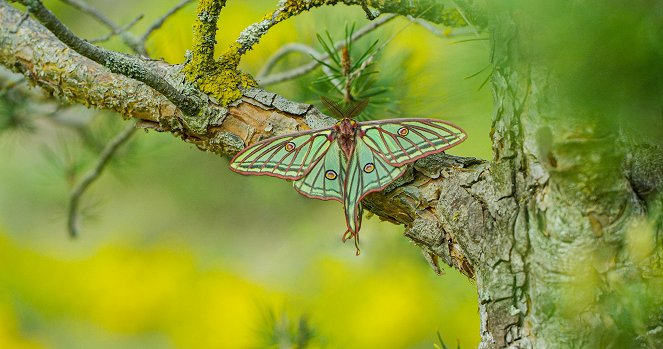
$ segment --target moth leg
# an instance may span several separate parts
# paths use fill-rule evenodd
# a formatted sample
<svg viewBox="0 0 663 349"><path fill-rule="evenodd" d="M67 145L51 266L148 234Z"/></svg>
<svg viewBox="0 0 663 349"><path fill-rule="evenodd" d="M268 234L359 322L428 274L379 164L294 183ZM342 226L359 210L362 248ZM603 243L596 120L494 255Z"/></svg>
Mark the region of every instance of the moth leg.
<svg viewBox="0 0 663 349"><path fill-rule="evenodd" d="M356 219L355 221L356 231L354 234L355 243L356 251L356 256L359 256L360 254L359 241L359 237L358 233L361 227L363 215L363 205L360 203L357 204L358 208L358 212L355 218Z"/></svg>
<svg viewBox="0 0 663 349"><path fill-rule="evenodd" d="M342 242L345 242L350 239L354 237L354 232L349 229L342 235Z"/></svg>
<svg viewBox="0 0 663 349"><path fill-rule="evenodd" d="M355 241L356 253L357 257L360 253L358 234L361 227L363 210L361 203L348 202L346 197L346 202L344 202L347 227L347 229L342 236L342 241L345 242L350 239L354 239Z"/></svg>
<svg viewBox="0 0 663 349"><path fill-rule="evenodd" d="M348 229L343 235L342 237L342 241L345 242L350 239L354 239L355 243L356 251L356 255L359 256L360 254L359 242L358 233L352 231Z"/></svg>

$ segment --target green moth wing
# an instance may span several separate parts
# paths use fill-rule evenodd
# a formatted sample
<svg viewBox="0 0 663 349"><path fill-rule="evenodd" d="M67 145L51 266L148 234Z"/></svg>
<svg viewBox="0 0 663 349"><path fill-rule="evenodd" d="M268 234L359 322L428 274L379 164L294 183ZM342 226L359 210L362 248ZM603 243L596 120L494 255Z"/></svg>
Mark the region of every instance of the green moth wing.
<svg viewBox="0 0 663 349"><path fill-rule="evenodd" d="M430 119L389 119L391 120L364 122L358 123L362 138L369 147L394 166L400 166L426 156L443 151L461 143L467 138L466 133L459 127L445 121Z"/></svg>
<svg viewBox="0 0 663 349"><path fill-rule="evenodd" d="M325 129L301 132L272 138L257 143L241 151L231 160L230 167L234 172L249 175L266 175L286 179L297 180L306 175L310 170L325 154L332 143L329 139L332 130Z"/></svg>
<svg viewBox="0 0 663 349"><path fill-rule="evenodd" d="M346 161L341 151L337 142L333 142L328 149L323 160L317 162L308 173L308 174L293 183L295 189L301 194L307 197L324 200L335 200L343 202L346 173Z"/></svg>
<svg viewBox="0 0 663 349"><path fill-rule="evenodd" d="M344 240L354 236L358 252L358 232L361 227L362 208L360 202L364 196L372 192L378 191L383 189L399 177L406 171L406 167L397 167L390 164L381 156L368 147L359 136L356 140L355 150L348 163L344 202L346 221L348 230L344 236Z"/></svg>
<svg viewBox="0 0 663 349"><path fill-rule="evenodd" d="M346 117L359 113L365 106L366 102L360 102L346 109L327 101L331 109L345 117L330 129L307 131L271 138L255 144L238 153L230 163L231 171L249 175L268 175L293 181L294 188L302 195L315 199L339 201L344 205L347 229L342 240L353 238L359 255L358 236L362 221L362 209L361 200L369 193L381 190L405 173L406 169L404 165L426 156L443 151L464 141L468 137L461 128L447 122L431 119L394 119L378 121L356 122Z"/></svg>

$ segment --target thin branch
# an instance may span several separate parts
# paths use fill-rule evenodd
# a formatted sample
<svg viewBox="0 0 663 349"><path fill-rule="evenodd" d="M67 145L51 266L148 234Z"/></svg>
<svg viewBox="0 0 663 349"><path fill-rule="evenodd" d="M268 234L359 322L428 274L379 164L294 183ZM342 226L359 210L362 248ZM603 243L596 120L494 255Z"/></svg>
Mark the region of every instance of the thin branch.
<svg viewBox="0 0 663 349"><path fill-rule="evenodd" d="M226 5L226 0L214 0L210 1L200 1L196 9L197 16L193 24L193 40L191 60L186 65L185 70L188 74L198 70L207 71L209 67L214 65L214 59L216 44L217 23L220 12ZM200 72L197 72L194 77L190 76L190 79L196 81L200 78Z"/></svg>
<svg viewBox="0 0 663 349"><path fill-rule="evenodd" d="M142 36L139 38L139 42L144 43L148 38L154 31L159 29L165 22L165 21L187 5L193 2L193 0L182 0L181 2L172 8L162 16L152 23Z"/></svg>
<svg viewBox="0 0 663 349"><path fill-rule="evenodd" d="M265 78L277 63L284 57L290 53L298 52L318 58L322 56L321 53L316 50L310 46L304 44L298 43L290 43L281 47L273 54L267 60L259 72L256 76L256 79L259 80Z"/></svg>
<svg viewBox="0 0 663 349"><path fill-rule="evenodd" d="M326 5L326 1L321 1L314 3L307 3L294 6L286 1L280 1L278 7L269 14L264 17L260 22L254 23L246 27L240 34L236 41L239 45L237 52L240 56L251 50L270 29L277 24L304 11L311 9L309 8Z"/></svg>
<svg viewBox="0 0 663 349"><path fill-rule="evenodd" d="M109 28L113 31L119 30L119 26L118 26L109 18L104 14L85 2L77 0L59 0L73 7L78 10L87 14L94 18Z"/></svg>
<svg viewBox="0 0 663 349"><path fill-rule="evenodd" d="M108 38L119 34L124 43L135 52L144 55L145 53L134 37L127 33L125 29L116 24L104 14L92 6L85 2L78 0L59 0L92 17L110 29L110 34L108 34ZM93 42L106 41L98 39L90 41ZM134 22L142 18L142 15L138 16L140 17L131 22ZM128 27L134 26L131 23Z"/></svg>
<svg viewBox="0 0 663 349"><path fill-rule="evenodd" d="M366 2L366 0L362 0L361 2L361 6L365 13L367 19L372 20L376 19L379 15L380 13L376 11L376 13L373 12L368 6Z"/></svg>
<svg viewBox="0 0 663 349"><path fill-rule="evenodd" d="M145 16L141 13L140 15L136 17L136 18L126 25L118 29L118 31L113 30L108 34L102 37L95 39L88 40L92 43L96 43L108 41L111 38L116 35L125 36L122 34L124 34L129 30L140 20ZM129 45L130 44L125 41L125 44Z"/></svg>
<svg viewBox="0 0 663 349"><path fill-rule="evenodd" d="M467 35L474 34L474 30L470 27L457 27L459 28L451 27L446 27L441 29L429 22L428 21L410 16L407 16L408 19L424 28L434 35L436 36L448 38Z"/></svg>
<svg viewBox="0 0 663 349"><path fill-rule="evenodd" d="M93 182L98 179L107 165L121 145L127 142L137 129L133 123L132 123L115 136L105 147L102 151L95 167L89 171L75 187L72 191L70 197L68 215L68 230L71 238L77 237L78 233L78 229L77 225L78 219L78 209L81 197Z"/></svg>
<svg viewBox="0 0 663 349"><path fill-rule="evenodd" d="M360 5L370 19L375 16L375 12L380 13L389 13L405 15L419 12L418 16L430 19L435 22L441 22L445 21L444 11L445 3L436 0L414 1L390 0L370 0L319 0L317 1L279 1L279 7L269 14L261 21L250 25L243 30L236 41L239 46L237 53L242 55L252 49L269 30L275 25L289 18L300 14L313 8L328 5L336 5L340 3L348 5ZM369 3L376 10L374 11L368 8Z"/></svg>
<svg viewBox="0 0 663 349"><path fill-rule="evenodd" d="M329 54L324 54L317 57L317 59L311 62L292 69L287 71L267 76L256 78L261 86L267 86L296 78L314 70L319 65L319 61L324 61L329 58ZM356 31L352 36L350 41L353 42L359 39L395 18L397 16L392 14L379 17L379 18ZM336 50L341 49L345 44L345 40L340 40L333 45Z"/></svg>
<svg viewBox="0 0 663 349"><path fill-rule="evenodd" d="M40 0L18 0L48 29L65 44L80 54L106 67L111 71L140 81L160 92L187 115L198 115L201 107L199 102L188 96L183 95L156 72L148 67L145 62L136 57L122 54L95 46L86 41L81 39L74 34L47 9L43 5Z"/></svg>
<svg viewBox="0 0 663 349"><path fill-rule="evenodd" d="M456 8L458 12L463 19L471 29L477 37L480 37L480 33L478 29L476 27L469 19L466 15L463 8L461 8L461 6L456 2L463 2L459 0L452 0L452 2Z"/></svg>

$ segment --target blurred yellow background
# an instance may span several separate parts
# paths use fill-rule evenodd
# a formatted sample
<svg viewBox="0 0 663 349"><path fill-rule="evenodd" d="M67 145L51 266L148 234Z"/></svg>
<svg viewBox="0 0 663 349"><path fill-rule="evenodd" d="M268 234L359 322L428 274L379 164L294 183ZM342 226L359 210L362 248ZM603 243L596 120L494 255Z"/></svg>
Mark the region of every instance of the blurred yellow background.
<svg viewBox="0 0 663 349"><path fill-rule="evenodd" d="M168 134L138 132L122 150L113 165L86 195L80 238L73 240L66 235L66 205L71 181L61 169L72 162L88 169L95 159L95 153L84 149L73 131L37 119L35 133L0 134L0 348L289 348L304 335L310 348L433 348L438 329L447 345L471 349L480 342L475 285L450 268L444 276L436 277L417 247L402 236L404 228L369 217L362 228L362 255L355 258L353 245L339 242L344 226L342 207L336 203L307 199L297 194L289 183L272 178L246 177L229 172L227 159L202 152ZM489 131L492 102L488 86L480 87L489 72L470 77L488 66L487 42L471 36L444 39L405 19L396 19L363 41L388 42L378 65L396 56L407 57L399 68L403 79L390 88L399 94L402 117L439 117L464 127L470 139L449 153L490 159ZM275 26L244 59L241 67L253 75L276 49L289 42L301 42L320 49L314 35L327 31L340 40L346 23L368 24L360 7L335 6L317 9ZM148 51L154 57L180 64L190 44L195 5L188 5L148 40ZM126 24L142 12L145 16L131 31L139 34L178 1L98 1L88 1L120 24ZM218 42L223 47L234 40L241 30L274 8L278 1L231 1L221 14ZM107 30L57 0L45 3L80 36L93 38L106 35ZM111 134L124 126L118 115L73 107L61 113L90 116L90 128ZM292 82L268 88L293 100L307 102ZM104 46L127 51L116 37Z"/></svg>

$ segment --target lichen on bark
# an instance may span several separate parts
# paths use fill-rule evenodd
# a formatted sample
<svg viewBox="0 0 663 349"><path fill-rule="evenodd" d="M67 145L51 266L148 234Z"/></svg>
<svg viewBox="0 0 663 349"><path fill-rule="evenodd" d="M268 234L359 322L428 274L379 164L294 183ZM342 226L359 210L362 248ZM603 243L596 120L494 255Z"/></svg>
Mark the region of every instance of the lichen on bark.
<svg viewBox="0 0 663 349"><path fill-rule="evenodd" d="M238 70L238 66L240 61L239 46L234 44L227 48L217 61L215 57L217 24L220 13L226 2L225 0L204 0L199 2L197 9L197 16L193 24L194 31L191 58L186 64L183 70L188 80L205 93L215 98L224 107L237 100L242 96L242 90L257 85L251 76Z"/></svg>

